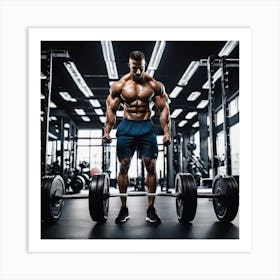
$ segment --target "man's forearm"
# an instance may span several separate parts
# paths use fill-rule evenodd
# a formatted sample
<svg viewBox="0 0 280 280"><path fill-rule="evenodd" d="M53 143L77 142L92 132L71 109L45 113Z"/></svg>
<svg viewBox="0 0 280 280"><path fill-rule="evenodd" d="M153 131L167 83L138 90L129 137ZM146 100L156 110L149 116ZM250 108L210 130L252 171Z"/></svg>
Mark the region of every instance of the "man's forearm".
<svg viewBox="0 0 280 280"><path fill-rule="evenodd" d="M160 116L160 123L163 130L164 134L170 134L170 116L168 108L164 108L161 113Z"/></svg>
<svg viewBox="0 0 280 280"><path fill-rule="evenodd" d="M108 109L107 111L106 118L106 123L104 132L109 135L116 122L116 112L111 111L113 110Z"/></svg>

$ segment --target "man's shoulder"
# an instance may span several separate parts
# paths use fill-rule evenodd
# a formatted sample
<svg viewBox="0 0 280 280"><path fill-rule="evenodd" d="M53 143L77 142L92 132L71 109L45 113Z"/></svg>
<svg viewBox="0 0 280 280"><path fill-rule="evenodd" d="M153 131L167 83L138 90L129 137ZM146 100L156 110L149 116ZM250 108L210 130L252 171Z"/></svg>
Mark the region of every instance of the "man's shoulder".
<svg viewBox="0 0 280 280"><path fill-rule="evenodd" d="M156 94L162 94L163 92L163 84L160 82L156 80L151 76L147 74L145 74L145 79L149 84L152 88Z"/></svg>
<svg viewBox="0 0 280 280"><path fill-rule="evenodd" d="M111 89L110 90L113 95L120 95L123 87L124 87L127 81L127 77L126 76L128 75L126 75L121 78L121 79L116 81L111 85Z"/></svg>

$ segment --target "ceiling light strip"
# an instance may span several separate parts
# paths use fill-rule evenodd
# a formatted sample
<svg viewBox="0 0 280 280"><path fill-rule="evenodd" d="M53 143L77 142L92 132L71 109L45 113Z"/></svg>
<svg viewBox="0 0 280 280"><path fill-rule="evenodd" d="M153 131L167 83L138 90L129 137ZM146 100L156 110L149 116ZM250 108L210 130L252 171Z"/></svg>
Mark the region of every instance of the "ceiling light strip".
<svg viewBox="0 0 280 280"><path fill-rule="evenodd" d="M101 41L101 45L103 54L104 60L106 64L107 71L109 79L118 79L118 74L115 59L114 53L113 46L111 41Z"/></svg>
<svg viewBox="0 0 280 280"><path fill-rule="evenodd" d="M86 115L85 111L82 109L75 109L75 112L79 115Z"/></svg>
<svg viewBox="0 0 280 280"><path fill-rule="evenodd" d="M187 101L195 101L201 94L201 92L195 91L193 92L188 96Z"/></svg>
<svg viewBox="0 0 280 280"><path fill-rule="evenodd" d="M219 57L228 56L234 49L238 44L238 41L227 41L227 42L219 53L218 55Z"/></svg>
<svg viewBox="0 0 280 280"><path fill-rule="evenodd" d="M221 78L222 70L220 67L215 73L213 76L213 83L216 83L219 78ZM204 89L209 89L209 81L207 80L202 87Z"/></svg>
<svg viewBox="0 0 280 280"><path fill-rule="evenodd" d="M150 74L148 75L153 76L155 72L158 68L160 62L166 45L166 42L164 41L156 41L152 54L150 61L147 68L147 74Z"/></svg>
<svg viewBox="0 0 280 280"><path fill-rule="evenodd" d="M94 95L93 94L90 89L87 85L83 78L79 72L74 62L68 61L70 62L64 62L64 65L69 73L76 84L77 86L86 97L90 97Z"/></svg>
<svg viewBox="0 0 280 280"><path fill-rule="evenodd" d="M183 89L183 87L180 87L176 86L172 91L169 96L171 98L176 98Z"/></svg>
<svg viewBox="0 0 280 280"><path fill-rule="evenodd" d="M192 61L189 65L185 72L178 83L179 86L186 86L188 82L197 70L199 66L199 61Z"/></svg>
<svg viewBox="0 0 280 280"><path fill-rule="evenodd" d="M169 116L172 118L176 118L177 117L182 113L183 109L175 109L171 115Z"/></svg>
<svg viewBox="0 0 280 280"><path fill-rule="evenodd" d="M177 124L179 125L177 126L181 127L185 126L188 122L187 120L183 120Z"/></svg>

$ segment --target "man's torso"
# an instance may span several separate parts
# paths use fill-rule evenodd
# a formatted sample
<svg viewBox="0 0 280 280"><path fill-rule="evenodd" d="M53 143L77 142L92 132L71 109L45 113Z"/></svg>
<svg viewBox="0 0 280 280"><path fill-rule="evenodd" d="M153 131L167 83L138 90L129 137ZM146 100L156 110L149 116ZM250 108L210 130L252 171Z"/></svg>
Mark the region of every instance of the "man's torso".
<svg viewBox="0 0 280 280"><path fill-rule="evenodd" d="M157 89L158 85L156 81L150 78L145 78L140 82L136 82L130 79L129 80L129 75L125 75L122 80L122 85L121 89L120 96L124 104L124 118L131 120L148 120L151 116L151 112L150 105Z"/></svg>

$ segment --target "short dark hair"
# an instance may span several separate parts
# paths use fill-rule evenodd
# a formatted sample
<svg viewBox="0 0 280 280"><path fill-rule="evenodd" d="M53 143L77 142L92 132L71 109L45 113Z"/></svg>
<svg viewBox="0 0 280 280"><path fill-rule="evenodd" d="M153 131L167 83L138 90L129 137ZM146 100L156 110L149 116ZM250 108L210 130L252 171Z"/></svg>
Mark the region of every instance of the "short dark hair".
<svg viewBox="0 0 280 280"><path fill-rule="evenodd" d="M129 56L129 58L134 60L139 61L145 60L145 56L143 52L139 51L132 51Z"/></svg>

